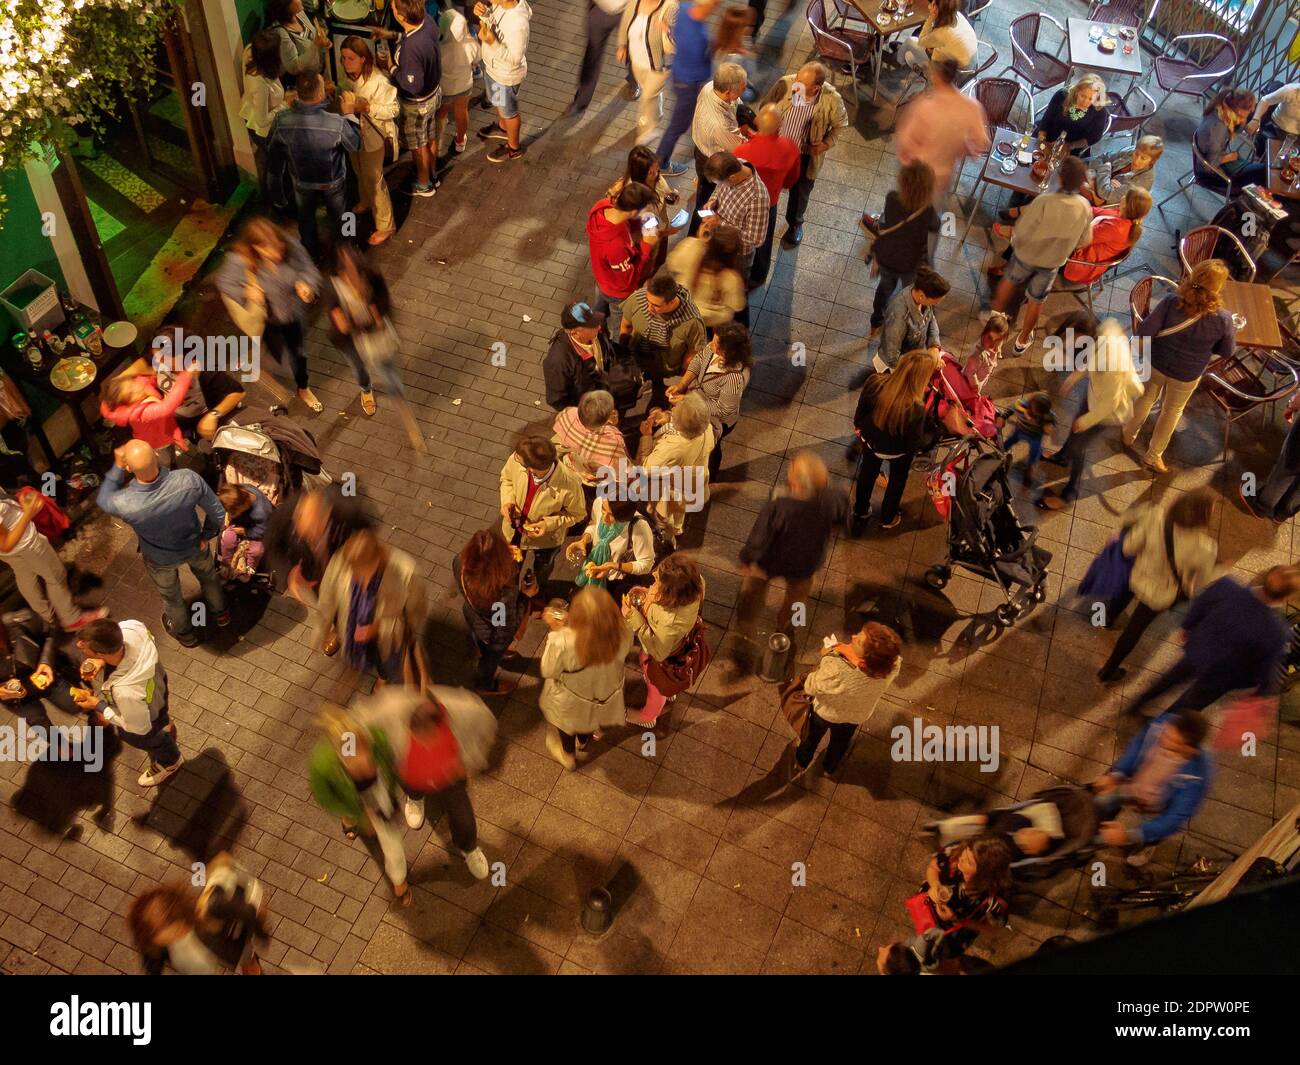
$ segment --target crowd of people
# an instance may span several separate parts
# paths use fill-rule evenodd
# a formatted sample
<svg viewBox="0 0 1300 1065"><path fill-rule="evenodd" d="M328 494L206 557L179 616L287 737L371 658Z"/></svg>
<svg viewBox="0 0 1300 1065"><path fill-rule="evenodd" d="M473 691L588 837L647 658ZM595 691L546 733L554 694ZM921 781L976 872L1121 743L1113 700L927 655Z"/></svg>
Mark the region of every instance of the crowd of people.
<svg viewBox="0 0 1300 1065"><path fill-rule="evenodd" d="M500 470L499 516L471 535L440 579L458 595L476 660L469 688L438 683L422 643L431 591L412 556L390 544L364 502L330 485L310 431L290 418L284 375L309 413L323 409L311 388L306 323L321 310L355 370L364 415L375 415L377 382L395 403L414 449L425 445L401 382L403 347L384 281L345 228L350 181L373 222L367 243L382 245L397 229L386 174L400 143L411 153L410 197L434 195L446 123L456 123L447 152L464 151L475 79L497 118L478 132L494 165L526 153L519 107L532 11L526 0L467 4L396 0L389 58L352 36L338 50L347 89L326 81L326 39L296 0L273 0L245 55L245 117L263 169L265 201L296 218L296 237L267 215L246 220L214 278L235 327L265 342L263 382L278 404L249 418L245 393L225 374L181 370L156 349L105 383L103 417L123 435L96 502L131 528L161 601L163 631L190 647L232 622L228 600L237 583L262 579L311 611L314 645L375 685L347 706L323 705L308 769L312 794L350 840L361 836L402 906L413 899L402 826L422 827L430 799L447 817L453 847L475 879L489 876L467 783L488 765L497 723L487 701L512 693L534 621L546 630L536 653L546 750L566 772L577 772L606 731L656 729L714 659L703 568L678 541L703 529L711 488L728 475L723 443L741 422L755 356L748 327L750 295L769 281L780 197L786 195L782 248L798 249L817 176L850 121L828 67L811 61L789 75L759 69L754 43L765 5L725 8L716 0L588 0L586 49L571 113L589 108L611 36L638 114L624 174L586 210L591 286L562 306L541 368L553 420L521 431ZM953 0L932 0L926 25L891 61L926 72L927 88L898 116L896 185L863 221L878 287L861 332L870 349L853 421L857 467L851 502L812 450L789 455L785 483L759 511L742 549L731 669L752 669L769 632L798 636L813 583L836 536L888 535L906 520L903 501L913 462L941 441L980 435L1015 453L1038 506L1058 510L1080 497L1094 441L1114 427L1132 448L1159 399L1144 464L1158 473L1184 407L1212 358L1232 353L1235 333L1220 296L1229 270L1217 259L1198 265L1134 327L1151 345L1152 374L1142 383L1120 325L1075 312L1052 326L1060 342L1106 351L1066 376L1059 397L1082 408L1068 420L1047 391L996 408L987 390L1001 360L1026 354L1057 276L1087 282L1140 240L1162 141L1146 135L1126 153L1090 154L1104 131L1105 84L1090 74L1054 95L1033 131L1065 146L1055 191L1015 200L1004 215L1007 255L993 255L991 308L969 353L944 340L936 312L951 289L933 260L941 213L963 160L989 149L983 110L956 85L975 48L975 33ZM1157 616L1185 603L1183 656L1138 695L1138 709L1178 688L1173 706L1143 727L1110 772L1089 785L1101 821L1096 845L1122 849L1135 866L1195 815L1213 774L1203 710L1226 695L1274 698L1290 636L1276 609L1300 590L1300 570L1274 566L1250 586L1217 571L1213 495L1200 489L1133 507L1081 585L1113 629L1133 606L1097 682L1113 685ZM43 699L114 731L148 758L138 784L159 788L184 766L163 666L149 624L79 607L40 523L49 501L32 492L0 500L0 551L30 608L3 618L9 676L0 696L28 725L50 725ZM973 836L942 843L908 906L917 938L880 947L881 972L948 972L980 931L1006 921L1015 861L1053 846L1040 822L988 817ZM781 688L781 705L793 732L781 786L809 771L825 738L822 773L834 779L909 653L889 618L866 618ZM150 969L256 971L263 916L258 883L236 870L201 893L166 886L137 898L130 922ZM1220 130L1259 120L1253 95L1218 94L1196 135L1200 152L1229 168ZM1291 437L1251 510L1284 521L1300 506ZM280 459L240 449L239 432L273 437ZM695 158L694 196L670 185L687 172L683 141ZM224 960L212 945L232 921L243 930ZM1063 486L1039 483L1043 463L1068 469ZM182 595L181 569L199 582L199 600ZM784 592L774 617L764 605L772 581ZM1055 452L1045 450L1058 420L1069 432Z"/></svg>

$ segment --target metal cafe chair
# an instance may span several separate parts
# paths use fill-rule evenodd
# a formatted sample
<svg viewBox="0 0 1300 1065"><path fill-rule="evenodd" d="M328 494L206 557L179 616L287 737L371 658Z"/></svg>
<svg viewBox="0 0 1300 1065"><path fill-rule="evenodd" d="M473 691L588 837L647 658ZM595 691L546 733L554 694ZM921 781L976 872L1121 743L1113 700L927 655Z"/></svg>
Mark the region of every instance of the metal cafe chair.
<svg viewBox="0 0 1300 1065"><path fill-rule="evenodd" d="M1215 225L1205 225L1192 230L1182 237L1178 247L1180 261L1184 274L1189 273L1193 267L1199 263L1214 257L1216 248L1220 239L1227 239L1236 249L1246 276L1238 279L1249 283L1254 282L1257 272L1256 265L1241 240L1231 231Z"/></svg>
<svg viewBox="0 0 1300 1065"><path fill-rule="evenodd" d="M1218 80L1234 71L1237 61L1237 50L1232 41L1220 34L1208 33L1192 33L1175 36L1166 44L1166 55L1157 56L1154 62L1154 71L1157 84L1166 92L1157 105L1162 108L1168 97L1176 93L1197 98ZM1197 41L1219 41L1219 47L1210 49L1202 60L1175 58L1181 52L1186 55L1188 43Z"/></svg>
<svg viewBox="0 0 1300 1065"><path fill-rule="evenodd" d="M1160 294L1160 298L1177 290L1178 284L1175 280L1159 275L1151 275L1140 280L1132 287L1129 296L1130 309L1133 329L1136 331L1154 304L1159 301L1155 298L1157 284L1166 291Z"/></svg>
<svg viewBox="0 0 1300 1065"><path fill-rule="evenodd" d="M1044 20L1054 25L1064 38L1066 31L1061 23L1049 15L1038 12L1032 12L1013 19L1009 30L1012 47L1011 63L1003 72L1011 70L1032 87L1035 93L1057 88L1066 81L1069 69L1067 63L1039 47L1040 32Z"/></svg>

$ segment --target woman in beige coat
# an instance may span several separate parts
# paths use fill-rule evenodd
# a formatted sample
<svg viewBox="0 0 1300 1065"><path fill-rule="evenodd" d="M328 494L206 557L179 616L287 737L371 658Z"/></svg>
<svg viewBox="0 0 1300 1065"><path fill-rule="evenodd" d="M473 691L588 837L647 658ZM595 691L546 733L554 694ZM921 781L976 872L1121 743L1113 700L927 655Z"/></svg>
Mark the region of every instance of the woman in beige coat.
<svg viewBox="0 0 1300 1065"><path fill-rule="evenodd" d="M698 620L705 593L704 578L695 562L678 553L664 559L655 570L655 580L650 589L638 598L631 593L623 599L622 613L642 649L640 661L647 689L646 705L638 712L627 712L626 721L639 727L653 727L667 702L674 697L662 693L651 680L650 660L661 663L678 651Z"/></svg>
<svg viewBox="0 0 1300 1065"><path fill-rule="evenodd" d="M1137 600L1134 610L1098 677L1105 684L1122 677L1121 664L1156 617L1178 603L1191 598L1209 583L1217 561L1217 542L1209 531L1215 508L1215 495L1206 487L1179 494L1170 505L1150 503L1127 510L1121 521L1123 554L1133 560L1127 593L1117 602L1107 604L1106 627L1113 627L1131 600Z"/></svg>
<svg viewBox="0 0 1300 1065"><path fill-rule="evenodd" d="M624 660L632 645L632 634L623 623L617 604L605 589L587 585L576 593L564 620L556 618L549 609L543 614L551 630L543 646L540 669L544 684L539 703L543 715L549 725L546 742L548 752L567 770L574 770L578 758L585 757L587 744L594 732L624 722Z"/></svg>
<svg viewBox="0 0 1300 1065"><path fill-rule="evenodd" d="M659 535L671 546L675 546L675 538L683 531L688 510L700 510L707 501L709 479L708 462L715 440L708 404L699 393L688 393L670 411L652 411L642 424L641 462L653 487L649 516L657 527Z"/></svg>
<svg viewBox="0 0 1300 1065"><path fill-rule="evenodd" d="M362 208L373 213L374 231L367 241L373 246L388 240L396 230L390 196L384 175L385 148L387 143L397 144L396 119L399 109L396 87L388 78L376 70L373 56L364 38L349 35L340 48L341 63L350 83L348 87L355 99L355 113L359 119L361 135L361 149L350 157L357 176Z"/></svg>
<svg viewBox="0 0 1300 1065"><path fill-rule="evenodd" d="M318 614L322 627L317 636L324 653L333 655L342 647L348 664L359 672L374 670L382 683L426 685L429 680L418 634L427 613L425 583L417 574L414 560L402 551L387 547L369 529L355 532L332 558L321 581Z"/></svg>

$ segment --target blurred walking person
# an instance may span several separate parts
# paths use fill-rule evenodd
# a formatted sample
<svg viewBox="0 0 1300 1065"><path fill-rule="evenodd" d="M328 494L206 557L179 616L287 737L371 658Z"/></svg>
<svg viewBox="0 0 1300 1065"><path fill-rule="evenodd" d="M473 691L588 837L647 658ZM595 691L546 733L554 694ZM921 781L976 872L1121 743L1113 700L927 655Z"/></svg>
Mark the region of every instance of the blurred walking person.
<svg viewBox="0 0 1300 1065"><path fill-rule="evenodd" d="M604 53L608 39L618 31L624 9L628 7L630 0L587 0L586 27L586 42L581 63L578 88L566 114L572 116L586 111L592 101L604 61ZM640 90L630 64L626 63L626 83L629 94L637 94Z"/></svg>

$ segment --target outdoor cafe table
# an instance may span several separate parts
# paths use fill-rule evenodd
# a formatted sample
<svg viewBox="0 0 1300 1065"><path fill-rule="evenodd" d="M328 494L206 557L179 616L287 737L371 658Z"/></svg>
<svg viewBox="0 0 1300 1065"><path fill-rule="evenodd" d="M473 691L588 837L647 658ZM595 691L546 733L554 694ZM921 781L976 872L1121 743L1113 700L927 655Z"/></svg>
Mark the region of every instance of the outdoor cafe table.
<svg viewBox="0 0 1300 1065"><path fill-rule="evenodd" d="M1300 199L1300 191L1293 187L1293 183L1284 182L1281 177L1281 167L1278 155L1283 142L1276 139L1267 140L1266 160L1268 169L1268 191L1275 197L1290 199Z"/></svg>
<svg viewBox="0 0 1300 1065"><path fill-rule="evenodd" d="M992 136L990 150L972 188L968 209L968 223L962 239L964 244L973 225L978 206L983 202L983 184L993 185L1030 196L1037 196L1043 191L1031 174L1031 165L1019 165L1009 175L1001 170L1001 160L997 153L997 144L1009 141L1018 152L1023 132L1005 128L997 128ZM1031 151L1036 142L1031 141Z"/></svg>
<svg viewBox="0 0 1300 1065"><path fill-rule="evenodd" d="M1275 351L1283 349L1283 341L1274 303L1271 287L1267 284L1241 282L1230 280L1225 283L1223 294L1223 306L1232 313L1244 315L1247 323L1236 335L1237 347Z"/></svg>
<svg viewBox="0 0 1300 1065"><path fill-rule="evenodd" d="M1094 27L1100 27L1109 37L1111 28L1118 30L1124 28L1113 24L1072 17L1067 19L1067 32L1069 63L1072 68L1097 72L1112 76L1136 78L1142 75L1141 48L1136 37L1130 42L1116 35L1117 45L1114 53L1107 53L1101 50L1098 43L1090 40L1090 34ZM1132 52L1126 55L1123 48L1132 45Z"/></svg>
<svg viewBox="0 0 1300 1065"><path fill-rule="evenodd" d="M928 11L925 0L906 0L906 9L912 13L901 18L882 12L882 0L851 0L853 7L857 9L865 21L876 33L876 41L873 58L874 75L873 86L873 97L879 93L879 81L885 38L916 29L924 24Z"/></svg>

